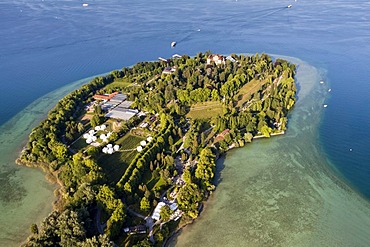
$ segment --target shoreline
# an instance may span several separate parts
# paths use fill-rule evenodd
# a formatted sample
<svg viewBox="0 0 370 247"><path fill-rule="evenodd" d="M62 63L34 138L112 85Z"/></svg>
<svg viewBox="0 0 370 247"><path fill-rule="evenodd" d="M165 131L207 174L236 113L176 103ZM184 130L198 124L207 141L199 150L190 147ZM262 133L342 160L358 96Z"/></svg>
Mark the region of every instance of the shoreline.
<svg viewBox="0 0 370 247"><path fill-rule="evenodd" d="M186 227L187 226L195 225L193 223L199 220L192 220L192 222L186 224L179 229L174 232L166 241L163 246L169 246L171 242L174 238L179 236ZM63 189L63 187L61 183L57 181L57 177L54 174L46 172L45 176L46 180L51 183L54 184L58 185L58 188L53 192L58 194L61 189ZM334 178L338 180L338 183L343 183L341 187L347 187L348 191L354 192L355 194L359 194L358 191L352 190L354 189L348 185L345 181L341 181L339 177L338 179L338 174L334 174L332 173L337 171L328 171L332 180L334 181ZM208 198L207 200L203 202L203 208L199 218L201 218L204 214L203 210L204 211L208 208L210 203ZM52 203L54 208L60 199L60 193L59 195L59 199L55 193L56 200ZM265 136L255 136L253 139L267 138ZM271 134L271 136L281 135L285 134L285 132L283 133L279 133ZM322 165L327 169L331 169L331 167L327 167L326 165ZM32 165L25 165L28 167L35 167ZM237 149L234 147L230 149L227 152L231 150L232 149ZM44 171L45 173L45 169L41 169ZM289 133L289 129L288 127L288 131ZM214 194L213 192L211 196ZM52 177L47 177L50 176Z"/></svg>
<svg viewBox="0 0 370 247"><path fill-rule="evenodd" d="M283 74L286 73L285 75L287 79L291 79L286 84L291 86L288 87L283 87L279 88L288 95L283 99L279 98L283 104L286 104L281 108L285 111L282 112L281 109L275 110L285 118L282 119L280 124L286 123L285 117L290 107L289 106L293 106L295 102L295 98L294 96L296 92L296 88L293 77L295 73L295 64L291 64L283 60L281 61L288 67L283 69L280 65L280 62L277 62L280 67L281 71L278 72ZM29 155L28 151L26 153L22 153L20 157L16 160L18 164L25 165L31 167L41 167L44 172L47 173L46 177L49 178L48 181L57 183L59 185L59 189L55 191L55 194L60 194L57 192L61 190L65 187L59 182L57 176L53 172L48 165L44 163L39 163L42 162L50 162L50 160L41 159L33 158L29 159L25 158ZM233 137L234 139L228 142L229 148L225 147L217 148L215 149L221 151L221 153L227 152L235 147L244 146L244 139ZM209 195L213 193L206 191L211 189L207 188L207 190L204 190L205 196L205 201L199 202L202 207L208 200ZM266 58L262 58L268 60L268 63L272 65L273 62L269 56L265 54ZM269 137L273 127L267 129L266 137ZM34 144L27 144L27 150L33 149L31 148L38 143ZM198 208L197 216L203 210ZM283 133L273 133L272 136L278 135ZM36 151L35 155L41 157L38 153L40 151ZM275 127L274 128L280 130L280 126L277 127L274 123ZM289 104L282 99L289 100ZM240 57L244 60L250 58L246 58ZM261 138L263 136L257 136L257 138ZM263 82L262 86L263 85L268 82ZM32 162L36 159L38 162ZM35 150L38 150L37 145ZM272 72L268 70L269 74ZM286 92L290 92L292 94L289 94ZM283 130L286 127L282 127ZM251 142L248 139L247 142ZM191 222L195 222L192 219ZM270 70L272 70L271 67L270 65ZM188 224L187 222L184 226ZM246 80L244 79L243 83ZM260 131L260 128L257 130ZM268 121L272 121L271 119ZM184 212L186 212L184 208ZM208 59L207 62L208 64ZM272 79L271 82L272 84ZM268 120L263 120L266 121ZM214 185L213 186L214 189Z"/></svg>
<svg viewBox="0 0 370 247"><path fill-rule="evenodd" d="M61 181L59 180L58 176L59 172L57 171L52 172L46 168L44 166L48 164L42 163L38 163L26 162L22 161L18 158L15 162L16 164L20 166L24 166L33 169L41 169L44 174L44 177L47 182L51 184L56 186L56 187L53 192L54 198L55 200L52 201L52 204L53 210L59 211L61 206L62 200L62 196L61 191L65 188Z"/></svg>
<svg viewBox="0 0 370 247"><path fill-rule="evenodd" d="M0 148L0 153L3 159L0 167L6 174L5 181L9 180L14 185L8 193L17 193L20 195L9 202L3 201L1 206L4 226L0 240L6 246L19 246L29 235L29 228L32 223L40 224L53 210L55 203L58 199L56 195L56 190L60 189L58 184L50 181L47 174L41 169L33 169L36 167L16 164L15 160L19 157L29 138L29 134L47 115L49 110L64 96L89 81L93 77L89 77L75 81L55 90L54 90L35 100L21 111L0 126L1 134L1 139L4 143ZM48 198L47 202L44 198Z"/></svg>
<svg viewBox="0 0 370 247"><path fill-rule="evenodd" d="M198 218L194 219L190 222L185 224L171 234L162 245L164 247L169 247L174 238L180 235L183 230L197 222L203 215L203 214L209 206L211 198L217 190L217 188L220 182L218 181L215 184L216 189L209 195L206 201L202 202L202 205ZM227 153L227 152L240 148L244 148L242 147L234 147L232 148L231 148L226 152L218 156L215 162L216 162L216 169L215 180L218 180L221 178L221 173L223 169L224 168L224 163ZM219 168L220 165L223 166Z"/></svg>
<svg viewBox="0 0 370 247"><path fill-rule="evenodd" d="M316 98L324 100L327 96L324 89L314 82L320 75L317 70L315 78L311 78L311 84L301 85L295 110L289 118L287 133L271 142L257 142L246 149L235 149L232 154L228 156L223 173L223 181L214 193L216 199L200 219L172 237L169 246L201 246L210 246L214 245L233 246L242 243L249 246L262 246L255 243L262 243L266 246L362 246L369 236L365 234L370 228L370 220L368 216L370 212L369 200L361 195L334 170L322 149L323 147L318 135L322 119L316 116L324 114L322 105ZM232 229L222 228L224 222L241 219L241 222L234 222L239 226ZM304 83L308 79L297 72L297 83ZM305 120L311 118L315 120L308 123L315 128L307 127ZM357 235L364 238L352 238ZM260 234L253 234L254 230ZM234 181L243 181L238 183Z"/></svg>

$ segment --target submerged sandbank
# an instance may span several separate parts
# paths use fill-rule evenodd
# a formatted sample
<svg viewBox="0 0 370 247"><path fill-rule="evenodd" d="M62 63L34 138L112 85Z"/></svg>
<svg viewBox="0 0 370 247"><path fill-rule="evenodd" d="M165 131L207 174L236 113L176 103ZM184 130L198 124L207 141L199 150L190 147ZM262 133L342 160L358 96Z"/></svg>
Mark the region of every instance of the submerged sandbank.
<svg viewBox="0 0 370 247"><path fill-rule="evenodd" d="M210 199L207 208L195 223L186 227L178 237L173 240L170 246L354 246L367 246L370 242L370 202L359 195L334 174L328 161L319 144L319 127L324 109L322 104L327 96L327 85L318 83L323 77L323 72L296 58L282 57L297 64L298 101L292 113L286 135L269 139L260 139L243 148L230 151L224 162L225 167L221 172L222 181Z"/></svg>

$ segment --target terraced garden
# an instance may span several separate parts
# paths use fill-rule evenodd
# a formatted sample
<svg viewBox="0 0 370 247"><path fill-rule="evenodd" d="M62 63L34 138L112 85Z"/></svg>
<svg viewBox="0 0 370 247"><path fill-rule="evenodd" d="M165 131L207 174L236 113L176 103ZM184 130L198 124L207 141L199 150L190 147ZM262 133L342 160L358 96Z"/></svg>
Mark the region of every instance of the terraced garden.
<svg viewBox="0 0 370 247"><path fill-rule="evenodd" d="M124 173L127 167L138 152L136 151L136 147L139 145L140 141L145 140L145 138L128 133L116 142L120 147L120 151L116 152L112 154L104 154L102 153L98 159L98 164L102 167L108 178L111 183L117 183Z"/></svg>
<svg viewBox="0 0 370 247"><path fill-rule="evenodd" d="M222 114L222 106L220 102L214 101L208 101L210 102L205 102L197 103L191 106L190 110L187 115L188 118L197 119L205 119L217 116Z"/></svg>

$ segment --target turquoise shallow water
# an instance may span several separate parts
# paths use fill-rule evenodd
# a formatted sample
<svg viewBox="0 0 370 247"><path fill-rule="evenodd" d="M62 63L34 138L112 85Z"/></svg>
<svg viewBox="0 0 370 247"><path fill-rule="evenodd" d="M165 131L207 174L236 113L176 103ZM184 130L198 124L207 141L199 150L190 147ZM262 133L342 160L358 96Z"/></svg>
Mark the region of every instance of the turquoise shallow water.
<svg viewBox="0 0 370 247"><path fill-rule="evenodd" d="M174 238L169 246L367 246L370 242L370 208L368 200L361 197L333 174L322 147L319 143L319 127L321 123L321 117L325 112L323 105L328 95L328 86L319 83L323 75L315 68L301 61L293 60L299 63L297 78L300 90L298 96L298 101L291 116L286 135L267 139L260 139L243 148L233 150L227 154L224 162L224 168L221 172L221 182L212 196L200 218L193 224L185 228L178 237Z"/></svg>
<svg viewBox="0 0 370 247"><path fill-rule="evenodd" d="M83 80L78 81L52 92L37 100L0 127L0 138L1 142L0 151L1 162L0 179L1 184L0 197L0 210L2 213L1 219L0 246L10 246L15 245L21 241L26 239L29 234L29 228L31 223L40 223L44 217L52 211L52 203L55 199L53 192L56 187L47 182L41 170L16 166L14 162L22 148L26 140L31 129L35 127L45 116L50 109L65 95L90 80L92 78L88 78Z"/></svg>

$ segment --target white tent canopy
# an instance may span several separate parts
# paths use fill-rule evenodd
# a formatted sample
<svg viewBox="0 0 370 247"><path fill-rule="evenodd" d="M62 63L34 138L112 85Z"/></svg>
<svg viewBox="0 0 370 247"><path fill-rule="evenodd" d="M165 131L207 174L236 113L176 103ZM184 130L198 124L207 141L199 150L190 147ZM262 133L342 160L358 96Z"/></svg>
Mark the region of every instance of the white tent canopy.
<svg viewBox="0 0 370 247"><path fill-rule="evenodd" d="M146 144L146 140L145 142L144 140L140 142L140 145L144 147L145 147L147 143Z"/></svg>

